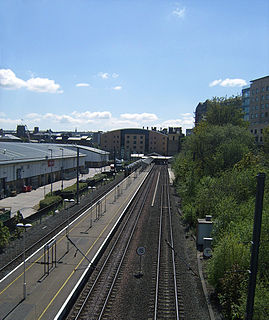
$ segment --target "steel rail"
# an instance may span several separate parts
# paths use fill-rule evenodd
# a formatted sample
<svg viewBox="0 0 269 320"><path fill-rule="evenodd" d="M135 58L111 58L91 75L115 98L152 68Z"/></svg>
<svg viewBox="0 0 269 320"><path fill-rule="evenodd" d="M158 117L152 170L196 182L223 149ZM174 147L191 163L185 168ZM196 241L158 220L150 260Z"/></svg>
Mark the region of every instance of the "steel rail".
<svg viewBox="0 0 269 320"><path fill-rule="evenodd" d="M111 293L113 288L125 255L126 255L127 250L139 218L141 212L147 197L151 184L147 180L144 182L146 191L145 193L144 190L141 190L138 196L134 200L130 208L128 217L124 223L121 227L112 247L110 248L109 252L98 273L88 293L83 299L82 305L80 306L79 310L76 310L76 315L74 318L71 316L72 319L77 320L81 317L84 310L90 297L93 293L94 290L101 278L102 274L110 259L114 251L116 246L120 241L126 226L129 222L130 216L131 218L133 213L136 206L141 199L143 203L140 206L140 208L136 218L135 226L133 226L129 239L126 245L125 244L125 249L121 258L120 263L118 266L111 285L107 294L106 293L106 298L102 308L99 314L99 318L100 320L104 312ZM149 180L154 179L154 171L152 171Z"/></svg>
<svg viewBox="0 0 269 320"><path fill-rule="evenodd" d="M154 316L154 320L158 320L158 311L160 291L161 263L161 253L163 249L164 241L162 241L163 235L166 231L168 232L168 236L170 239L171 246L173 247L173 237L172 222L172 218L170 200L168 178L168 173L166 167L163 171L163 178L164 183L161 190L161 207L159 221L159 229L158 244L157 259L156 278L155 295ZM175 255L172 249L172 262L173 280L173 284L175 311L175 319L180 319L179 310L178 300L176 272L175 259ZM163 230L164 226L164 219L166 218L164 214L164 210L165 206L168 210L168 222L169 226L167 230Z"/></svg>
<svg viewBox="0 0 269 320"><path fill-rule="evenodd" d="M178 296L177 282L176 275L175 255L174 250L172 250L172 251L172 260L173 272L174 290L175 297L176 315L176 319L180 319L179 313ZM166 186L168 205L169 220L170 230L170 242L173 248L174 248L173 232L172 223L172 217L170 200L169 183L168 185L169 181L168 174L167 172L166 181Z"/></svg>
<svg viewBox="0 0 269 320"><path fill-rule="evenodd" d="M62 228L68 223L68 218L66 218L66 219L51 230L45 235L33 243L25 249L25 253L27 257L31 251L36 247L40 246L43 243L45 243L47 238L51 238L52 237ZM70 221L71 221L77 216L89 208L93 205L100 199L103 197L114 188L118 184L111 184L107 189L98 194L88 203L84 205L80 208L74 213L70 215L69 220ZM22 259L23 253L21 253L11 260L6 264L0 268L0 273L1 273L10 266L20 260ZM121 180L118 182L120 183L123 181Z"/></svg>

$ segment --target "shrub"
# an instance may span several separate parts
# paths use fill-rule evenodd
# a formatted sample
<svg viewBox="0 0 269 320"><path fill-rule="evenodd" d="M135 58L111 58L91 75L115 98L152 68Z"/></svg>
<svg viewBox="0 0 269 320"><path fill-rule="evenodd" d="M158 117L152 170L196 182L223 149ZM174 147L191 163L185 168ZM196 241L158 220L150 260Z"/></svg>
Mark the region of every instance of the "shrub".
<svg viewBox="0 0 269 320"><path fill-rule="evenodd" d="M51 205L56 204L62 201L62 198L59 196L50 196L46 195L45 199L41 200L39 203L39 208L42 209Z"/></svg>

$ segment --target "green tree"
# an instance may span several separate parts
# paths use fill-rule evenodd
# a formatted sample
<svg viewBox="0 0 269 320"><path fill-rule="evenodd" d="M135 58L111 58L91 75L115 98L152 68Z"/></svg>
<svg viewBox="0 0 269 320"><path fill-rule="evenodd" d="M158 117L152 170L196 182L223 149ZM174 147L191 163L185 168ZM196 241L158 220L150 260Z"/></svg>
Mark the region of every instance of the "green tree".
<svg viewBox="0 0 269 320"><path fill-rule="evenodd" d="M10 236L10 234L9 230L5 225L4 227L3 222L0 221L0 251L2 251L4 247L8 244Z"/></svg>
<svg viewBox="0 0 269 320"><path fill-rule="evenodd" d="M207 108L206 119L207 123L211 125L215 125L222 126L228 124L233 124L233 125L246 127L247 125L243 119L243 115L241 107L242 103L242 100L240 96L236 96L228 98L220 97L222 98L215 97L211 100L207 100L208 110Z"/></svg>

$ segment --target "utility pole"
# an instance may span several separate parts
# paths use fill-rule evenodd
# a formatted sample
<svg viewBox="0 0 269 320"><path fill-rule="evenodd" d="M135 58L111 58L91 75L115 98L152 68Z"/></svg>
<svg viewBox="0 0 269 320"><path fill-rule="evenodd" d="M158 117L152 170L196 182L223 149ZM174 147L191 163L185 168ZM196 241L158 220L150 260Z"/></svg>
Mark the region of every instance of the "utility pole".
<svg viewBox="0 0 269 320"><path fill-rule="evenodd" d="M79 203L79 148L77 145L77 197L76 201L78 205Z"/></svg>
<svg viewBox="0 0 269 320"><path fill-rule="evenodd" d="M254 302L255 295L256 281L258 269L258 261L260 241L261 227L262 219L263 199L264 193L265 177L265 173L259 173L257 176L256 202L255 207L254 223L253 227L252 248L251 254L250 271L248 290L248 293L246 309L246 315L245 320L252 320L253 316Z"/></svg>

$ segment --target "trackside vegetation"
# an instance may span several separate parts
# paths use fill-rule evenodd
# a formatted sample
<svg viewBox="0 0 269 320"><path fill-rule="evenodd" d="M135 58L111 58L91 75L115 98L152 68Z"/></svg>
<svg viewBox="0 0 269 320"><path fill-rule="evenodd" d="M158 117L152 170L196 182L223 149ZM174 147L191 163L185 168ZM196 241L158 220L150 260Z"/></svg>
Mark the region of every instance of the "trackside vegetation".
<svg viewBox="0 0 269 320"><path fill-rule="evenodd" d="M269 320L269 164L269 128L264 129L264 148L259 148L255 145L253 136L249 132L238 107L241 103L239 96L229 98L214 98L209 101L209 106L206 118L195 128L193 134L185 138L182 150L173 163L173 167L176 178L175 182L177 190L181 198L181 204L184 219L192 228L196 228L197 218L203 218L207 215L212 215L214 223L213 230L213 256L208 262L207 270L209 282L213 286L221 304L223 314L226 319L243 320L245 315L249 274L248 270L250 265L251 245L255 204L257 174L263 171L266 175L260 248L253 320Z"/></svg>

